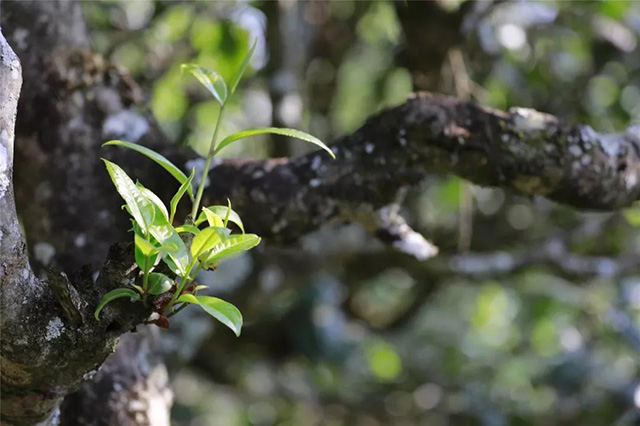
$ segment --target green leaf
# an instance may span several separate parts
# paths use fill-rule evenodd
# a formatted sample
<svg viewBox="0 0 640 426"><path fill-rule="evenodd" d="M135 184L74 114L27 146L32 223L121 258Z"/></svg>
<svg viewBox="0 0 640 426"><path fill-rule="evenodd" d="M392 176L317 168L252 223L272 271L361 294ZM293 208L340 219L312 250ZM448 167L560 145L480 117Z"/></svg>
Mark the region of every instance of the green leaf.
<svg viewBox="0 0 640 426"><path fill-rule="evenodd" d="M96 320L99 320L99 312L103 309L105 305L111 302L116 299L121 298L128 297L133 302L140 300L140 294L128 288L118 288L109 292L103 296L98 305L94 313Z"/></svg>
<svg viewBox="0 0 640 426"><path fill-rule="evenodd" d="M144 196L156 206L163 215L165 219L169 220L169 215L166 207L160 198L154 193L150 190L146 188L138 182L136 185L140 192Z"/></svg>
<svg viewBox="0 0 640 426"><path fill-rule="evenodd" d="M210 210L205 208L203 208L203 212L210 226L217 227L223 227L224 223L221 217Z"/></svg>
<svg viewBox="0 0 640 426"><path fill-rule="evenodd" d="M158 248L153 245L152 243L145 239L140 235L136 234L134 240L136 247L140 248L141 252L144 256L148 256L153 254L158 253Z"/></svg>
<svg viewBox="0 0 640 426"><path fill-rule="evenodd" d="M222 77L218 73L211 69L199 66L191 63L181 64L182 71L191 73L219 102L222 106L226 102L227 96L227 87Z"/></svg>
<svg viewBox="0 0 640 426"><path fill-rule="evenodd" d="M230 87L230 93L233 94L247 67L256 48L257 44L257 39L256 39L247 53L240 67L236 73L231 80Z"/></svg>
<svg viewBox="0 0 640 426"><path fill-rule="evenodd" d="M187 177L181 170L162 155L150 149L140 145L118 140L112 140L104 143L102 147L111 145L124 147L135 151L144 155L161 166L166 170L181 184L187 181ZM191 187L188 187L187 190L190 196L193 198L193 191Z"/></svg>
<svg viewBox="0 0 640 426"><path fill-rule="evenodd" d="M227 206L215 205L214 206L210 206L203 208L203 212L207 210L213 213L222 218L228 216L228 220L237 225L243 233L245 232L244 228L243 223L239 215L233 210ZM223 225L226 226L224 223L223 221Z"/></svg>
<svg viewBox="0 0 640 426"><path fill-rule="evenodd" d="M137 233L136 233L134 237L135 247L135 257L136 263L143 272L145 269L145 259L149 259L147 261L146 268L149 269L155 265L156 261L159 256L159 252L157 247L155 247L152 243L145 239Z"/></svg>
<svg viewBox="0 0 640 426"><path fill-rule="evenodd" d="M180 276L186 275L189 264L189 254L186 246L176 231L172 228L172 232L161 242L160 252L163 256L163 260L170 268L173 272Z"/></svg>
<svg viewBox="0 0 640 426"><path fill-rule="evenodd" d="M209 227L204 229L197 235L194 238L191 245L191 253L194 258L197 257L206 252L222 241L222 237L219 231L216 227Z"/></svg>
<svg viewBox="0 0 640 426"><path fill-rule="evenodd" d="M228 206L227 211L224 217L224 220L223 225L226 229L229 221L230 212L232 211L231 207L231 203L229 198L227 200L228 202Z"/></svg>
<svg viewBox="0 0 640 426"><path fill-rule="evenodd" d="M206 258L203 263L206 267L219 260L238 253L249 250L259 244L261 240L256 234L243 234L241 235L233 235L226 238L211 248L211 249L207 254Z"/></svg>
<svg viewBox="0 0 640 426"><path fill-rule="evenodd" d="M155 209L154 220L148 227L149 234L157 241L159 245L158 250L161 254L164 261L174 273L181 276L185 276L190 260L189 253L185 244L176 231L160 211L160 208L154 204L150 205Z"/></svg>
<svg viewBox="0 0 640 426"><path fill-rule="evenodd" d="M253 136L265 134L274 134L292 137L314 144L325 150L327 152L335 159L335 155L330 148L317 138L304 132L298 130L285 128L277 128L269 127L267 128L262 128L250 129L235 133L228 136L220 142L215 151L217 153L225 147L238 140Z"/></svg>
<svg viewBox="0 0 640 426"><path fill-rule="evenodd" d="M172 198L170 204L170 212L169 223L173 223L177 207L185 192L185 191L192 190L191 184L193 179L195 175L195 168L193 168L191 173L188 179L181 185L176 193Z"/></svg>
<svg viewBox="0 0 640 426"><path fill-rule="evenodd" d="M149 274L149 286L148 290L150 294L155 295L163 294L171 289L174 283L171 278L163 274L154 272Z"/></svg>
<svg viewBox="0 0 640 426"><path fill-rule="evenodd" d="M200 231L196 226L192 225L185 224L181 226L176 228L175 227L176 232L181 233L191 233L194 235L198 235Z"/></svg>
<svg viewBox="0 0 640 426"><path fill-rule="evenodd" d="M125 201L129 211L145 235L148 230L148 226L154 219L155 212L152 203L145 197L141 193L134 183L124 171L116 164L104 159L105 164L108 172L118 192Z"/></svg>
<svg viewBox="0 0 640 426"><path fill-rule="evenodd" d="M228 327L239 337L241 333L242 324L243 322L242 315L238 309L233 305L221 299L209 296L195 296L191 294L182 294L177 300L184 303L197 304L206 312Z"/></svg>

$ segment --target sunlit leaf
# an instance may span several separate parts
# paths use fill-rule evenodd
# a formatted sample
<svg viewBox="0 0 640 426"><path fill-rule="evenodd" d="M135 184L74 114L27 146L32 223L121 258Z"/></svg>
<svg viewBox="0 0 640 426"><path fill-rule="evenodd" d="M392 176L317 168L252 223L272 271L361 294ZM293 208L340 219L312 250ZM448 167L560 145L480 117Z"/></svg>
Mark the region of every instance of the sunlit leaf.
<svg viewBox="0 0 640 426"><path fill-rule="evenodd" d="M135 249L135 257L136 263L141 270L149 269L154 265L159 255L158 248L153 245L153 244L137 233L136 233L134 237Z"/></svg>
<svg viewBox="0 0 640 426"><path fill-rule="evenodd" d="M192 225L185 224L175 228L176 232L181 233L192 233L193 235L197 235L200 231L197 227Z"/></svg>
<svg viewBox="0 0 640 426"><path fill-rule="evenodd" d="M227 220L237 225L243 233L245 232L243 223L239 215L233 210L227 206L215 205L214 206L210 206L203 208L203 212L207 210L221 218L228 218ZM223 220L223 225L226 226L224 222Z"/></svg>
<svg viewBox="0 0 640 426"><path fill-rule="evenodd" d="M160 198L154 193L150 189L145 188L142 184L138 183L136 185L140 191L142 195L146 197L150 201L157 207L164 217L165 219L169 220L169 214L166 207Z"/></svg>
<svg viewBox="0 0 640 426"><path fill-rule="evenodd" d="M209 227L204 229L197 235L194 238L191 245L191 253L194 258L199 256L212 248L217 244L221 242L222 238L219 231L216 227Z"/></svg>
<svg viewBox="0 0 640 426"><path fill-rule="evenodd" d="M195 296L191 294L183 294L178 298L178 302L181 302L199 305L203 310L231 329L239 338L240 335L243 321L241 312L233 305L221 299L209 296Z"/></svg>
<svg viewBox="0 0 640 426"><path fill-rule="evenodd" d="M203 208L203 213L205 216L210 226L219 227L223 227L224 223L221 217L210 210L209 209Z"/></svg>
<svg viewBox="0 0 640 426"><path fill-rule="evenodd" d="M103 296L98 305L94 313L96 320L99 320L99 312L103 309L105 305L111 302L116 299L121 298L127 297L133 302L140 300L140 294L135 291L131 289L125 288L118 288L109 292Z"/></svg>
<svg viewBox="0 0 640 426"><path fill-rule="evenodd" d="M220 151L225 147L238 140L253 136L267 134L276 134L296 138L313 144L318 146L330 154L332 158L336 158L332 150L316 137L301 131L293 129L268 127L269 128L263 128L249 129L232 134L228 136L220 142L216 149L216 153Z"/></svg>
<svg viewBox="0 0 640 426"><path fill-rule="evenodd" d="M191 73L219 102L222 106L226 102L227 96L227 87L222 77L215 71L211 69L199 66L195 64L188 63L181 65L182 71Z"/></svg>
<svg viewBox="0 0 640 426"><path fill-rule="evenodd" d="M205 266L232 255L249 250L259 244L261 240L256 234L243 234L241 235L233 235L229 236L211 248L203 262Z"/></svg>
<svg viewBox="0 0 640 426"><path fill-rule="evenodd" d="M160 154L150 149L140 145L118 140L112 140L104 143L102 147L111 145L124 147L135 151L144 155L148 158L154 161L166 170L182 185L187 180L187 176L176 166L166 158ZM193 197L193 192L190 186L187 189L190 196Z"/></svg>
<svg viewBox="0 0 640 426"><path fill-rule="evenodd" d="M103 159L105 163L108 172L118 192L127 204L128 210L140 227L143 233L147 233L149 224L154 220L155 211L151 202L145 197L141 193L134 183L124 171L117 165L107 160Z"/></svg>
<svg viewBox="0 0 640 426"><path fill-rule="evenodd" d="M178 233L163 215L158 207L152 204L156 211L153 223L149 225L148 230L151 235L159 244L158 250L161 254L163 260L172 271L178 275L183 276L186 274L190 259L188 250L184 242L180 237Z"/></svg>

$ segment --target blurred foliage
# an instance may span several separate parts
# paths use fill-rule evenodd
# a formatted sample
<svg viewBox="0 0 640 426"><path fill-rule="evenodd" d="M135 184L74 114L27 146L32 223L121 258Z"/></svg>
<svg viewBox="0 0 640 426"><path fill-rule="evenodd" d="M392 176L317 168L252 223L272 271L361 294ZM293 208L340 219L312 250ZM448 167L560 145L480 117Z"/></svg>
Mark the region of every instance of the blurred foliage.
<svg viewBox="0 0 640 426"><path fill-rule="evenodd" d="M356 226L327 227L304 239L300 248L263 250L259 255L235 262L230 284L211 283L217 292L226 290L246 314L247 326L240 341L225 341L221 333L203 345L189 365L175 377L175 423L183 425L611 425L622 426L640 423L640 267L633 265L620 275L615 262L640 254L640 213L637 206L620 213L580 213L542 199L520 197L499 189L472 187L472 243L463 265L488 268L493 265L477 254L493 254L494 272L462 272L454 268L465 183L455 177L435 177L407 195L404 214L442 249L440 257L421 263L392 252ZM348 133L381 108L401 103L412 89L413 72L397 59L405 38L395 10L404 2L279 2L276 8L265 2L172 2L166 1L88 2L84 5L96 48L129 71L148 90L150 108L175 142L200 150L210 137L217 106L194 84L181 77L178 64L190 61L217 68L225 77L237 67L250 38L258 39L258 50L246 85L229 109L227 134L240 127L271 125L276 112L300 122L298 127L323 136ZM549 112L565 120L586 122L599 131L619 131L640 120L640 2L478 2L462 26L466 41L460 47L464 68L450 60L441 65L442 92L467 97L494 108L530 107ZM225 154L258 157L268 154L268 144L239 144ZM282 37L268 37L268 20L277 20ZM551 260L536 260L534 254L540 246L552 253ZM580 272L586 267L577 255L593 260L596 272ZM441 0L442 5L454 12L466 2ZM289 38L297 42L303 54L287 51ZM283 86L289 91L280 105L273 102ZM515 266L520 255L534 259L520 268ZM467 81L465 94L453 75Z"/></svg>

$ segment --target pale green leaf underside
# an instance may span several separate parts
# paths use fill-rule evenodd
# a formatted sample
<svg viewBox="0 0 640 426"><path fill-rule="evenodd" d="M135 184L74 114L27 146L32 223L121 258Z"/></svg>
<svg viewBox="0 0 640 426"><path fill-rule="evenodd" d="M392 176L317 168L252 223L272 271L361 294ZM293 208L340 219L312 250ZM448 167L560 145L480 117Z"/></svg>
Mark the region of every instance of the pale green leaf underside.
<svg viewBox="0 0 640 426"><path fill-rule="evenodd" d="M227 87L222 77L214 70L196 65L191 63L181 64L182 71L191 73L223 106L226 101L228 92Z"/></svg>
<svg viewBox="0 0 640 426"><path fill-rule="evenodd" d="M178 298L178 302L181 302L199 305L203 310L231 329L239 338L240 335L243 321L241 312L233 305L221 299L209 296L195 296L191 294L183 294Z"/></svg>
<svg viewBox="0 0 640 426"><path fill-rule="evenodd" d="M336 158L332 150L316 137L301 131L293 129L268 127L269 128L259 128L246 130L232 134L223 139L217 147L215 152L217 153L230 144L238 140L253 136L265 134L274 134L292 137L311 143L318 146L330 154L332 158Z"/></svg>
<svg viewBox="0 0 640 426"><path fill-rule="evenodd" d="M149 273L149 286L148 290L151 295L157 295L162 294L170 290L173 285L173 280L167 276L161 273L154 273Z"/></svg>

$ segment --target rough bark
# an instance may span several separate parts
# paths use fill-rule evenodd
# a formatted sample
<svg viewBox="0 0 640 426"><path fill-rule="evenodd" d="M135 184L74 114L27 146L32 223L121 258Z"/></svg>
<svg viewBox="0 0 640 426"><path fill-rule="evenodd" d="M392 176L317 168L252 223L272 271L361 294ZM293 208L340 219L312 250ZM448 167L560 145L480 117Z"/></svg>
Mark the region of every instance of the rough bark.
<svg viewBox="0 0 640 426"><path fill-rule="evenodd" d="M131 265L131 247L127 245L114 246L100 275L94 284L91 270L83 269L68 277L59 270L50 270L47 280L38 279L31 269L15 208L12 189L14 129L17 102L21 84L21 72L19 60L0 34L0 85L3 89L0 93L0 161L0 234L2 238L0 248L2 262L0 266L0 325L2 332L2 342L0 351L2 386L1 412L3 423L17 425L53 421L62 398L91 376L113 350L118 337L149 316L145 309L129 307L126 302L115 304L105 311L103 322L93 320L93 312L100 297L105 293L131 279L126 272Z"/></svg>
<svg viewBox="0 0 640 426"><path fill-rule="evenodd" d="M173 397L169 384L169 375L161 357L161 352L158 347L160 338L158 329L154 327L145 327L138 333L130 333L122 336L116 351L103 365L92 381L85 383L79 391L66 397L61 408L61 424L67 426L138 426L142 425L157 426L170 426L170 409Z"/></svg>
<svg viewBox="0 0 640 426"><path fill-rule="evenodd" d="M360 211L377 209L392 201L400 188L418 183L433 173L453 173L477 184L503 187L528 195L539 195L580 209L597 210L615 210L629 205L640 197L640 127L634 125L621 134L598 134L590 126L564 124L555 117L529 109L513 108L506 112L494 110L450 97L421 93L413 96L403 105L387 110L371 118L357 131L336 141L332 147L338 158L334 161L320 151L295 160L228 161L216 166L211 173L217 177L208 191L209 201L219 201L230 195L249 228L267 238L282 241L292 241L331 219L357 218Z"/></svg>
<svg viewBox="0 0 640 426"><path fill-rule="evenodd" d="M522 193L542 195L579 208L614 209L628 205L640 197L639 129L634 127L619 135L601 135L584 125L562 125L556 118L530 110L493 111L458 99L427 94L416 95L401 106L379 113L353 134L337 140L333 146L339 158L333 161L320 151L295 160L234 160L216 164L213 172L217 178L207 192L208 203L231 197L250 230L276 241L290 242L332 220L357 220L382 235L391 228L398 235L413 235L393 222L380 222L378 209L394 201L400 187L417 184L431 173L455 173L479 184L502 186ZM78 2L20 2L4 6L3 22L9 22L10 39L24 59L26 79L30 82L21 100L18 128L16 194L37 266L58 263L67 271L87 262L98 264L105 260L110 243L126 238L126 215L118 210L121 204L100 163L100 142L115 136L148 145L159 137L152 119L139 112L140 95L128 76L87 49L88 38L78 18ZM62 292L54 293L46 280L38 280L30 268L17 223L10 186L13 120L17 93L4 89L1 96L13 96L0 105L1 113L11 112L1 123L2 146L7 153L0 175L2 232L2 411L5 422L28 423L51 416L63 396L74 388L108 355L118 335L144 318L143 311L132 314L126 301L105 311L106 320L97 324L90 317L100 294L121 282L131 257L122 245L113 250L106 271L94 286L88 270L71 276L69 285L59 274L52 275ZM84 389L86 397L100 395L110 401L137 389L157 389L145 382L150 375L134 374L145 364L124 365L131 357L131 347L125 347L122 356L113 357L114 369L105 366L104 377ZM148 162L114 149L112 153L133 175L165 197L175 186L169 176ZM194 158L170 147L162 149L181 166ZM142 380L123 380L127 390L101 384L114 382L114 375ZM69 407L91 407L85 401L71 400ZM75 320L79 311L82 325L69 327ZM2 76L12 76L11 61Z"/></svg>

